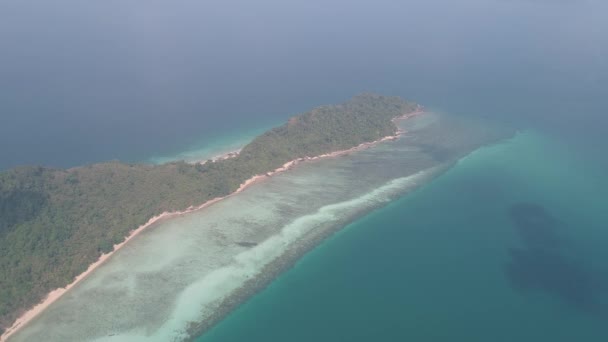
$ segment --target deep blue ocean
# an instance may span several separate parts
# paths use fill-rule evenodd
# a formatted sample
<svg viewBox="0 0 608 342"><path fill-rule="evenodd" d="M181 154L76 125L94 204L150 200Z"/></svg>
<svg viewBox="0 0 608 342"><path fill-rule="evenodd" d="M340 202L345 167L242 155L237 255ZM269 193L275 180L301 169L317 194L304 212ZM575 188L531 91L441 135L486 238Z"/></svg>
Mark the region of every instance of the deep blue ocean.
<svg viewBox="0 0 608 342"><path fill-rule="evenodd" d="M224 2L115 0L92 2L74 1L5 0L0 3L0 170L27 163L66 167L115 159L132 162L159 162L187 155L225 150L294 115L318 105L341 102L363 91L398 95L449 115L476 116L519 127L520 132L513 139L476 151L433 182L344 228L209 332L199 341L606 341L608 312L608 233L605 196L607 192L608 74L608 3L594 0L523 0L301 1Z"/></svg>

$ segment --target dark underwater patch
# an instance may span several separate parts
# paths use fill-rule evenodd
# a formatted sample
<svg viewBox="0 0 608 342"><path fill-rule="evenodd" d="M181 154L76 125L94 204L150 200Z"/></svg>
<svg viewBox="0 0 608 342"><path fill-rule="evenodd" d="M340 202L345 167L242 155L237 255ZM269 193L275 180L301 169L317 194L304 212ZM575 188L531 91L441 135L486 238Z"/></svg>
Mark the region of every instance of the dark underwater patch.
<svg viewBox="0 0 608 342"><path fill-rule="evenodd" d="M533 203L519 203L509 207L509 213L510 217L514 223L514 227L524 243L526 245L532 248L556 248L559 243L560 238L557 232L558 220L548 214L544 207Z"/></svg>
<svg viewBox="0 0 608 342"><path fill-rule="evenodd" d="M608 303L601 301L608 293L608 283L601 274L590 269L582 262L571 257L567 254L569 247L567 241L559 235L559 228L561 224L555 217L551 216L543 206L532 203L519 203L510 207L508 213L513 222L513 226L520 238L523 246L509 249L510 260L504 268L505 275L515 290L528 292L533 291L546 293L556 297L573 307L591 314L608 318Z"/></svg>

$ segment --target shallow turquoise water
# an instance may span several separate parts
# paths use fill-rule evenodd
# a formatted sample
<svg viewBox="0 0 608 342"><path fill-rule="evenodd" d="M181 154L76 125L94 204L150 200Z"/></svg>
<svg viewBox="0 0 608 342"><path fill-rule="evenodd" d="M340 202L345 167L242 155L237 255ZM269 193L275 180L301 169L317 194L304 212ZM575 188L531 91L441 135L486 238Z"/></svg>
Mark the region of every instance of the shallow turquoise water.
<svg viewBox="0 0 608 342"><path fill-rule="evenodd" d="M264 124L251 128L233 132L225 135L220 138L211 139L208 137L202 137L197 143L193 144L188 148L179 152L163 155L159 155L148 158L143 161L155 164L161 164L176 161L183 160L187 162L195 162L210 159L231 152L239 150L247 144L257 136L263 133L273 127L282 124L279 122L269 121Z"/></svg>
<svg viewBox="0 0 608 342"><path fill-rule="evenodd" d="M608 218L603 207L603 197L608 185L599 168L595 169L575 151L538 133L526 132L507 142L484 148L468 156L449 171L428 185L351 224L304 257L298 264L197 341L202 342L231 341L516 341L606 341L608 336L605 326L608 303L608 269L605 264L608 253L604 247L608 237L604 224Z"/></svg>
<svg viewBox="0 0 608 342"><path fill-rule="evenodd" d="M325 2L279 5L274 1L217 4L185 1L167 3L146 1L81 3L71 0L48 3L11 0L0 2L0 38L7 45L0 57L0 147L0 169L30 163L64 167L113 159L160 162L176 159L198 160L237 148L262 129L319 104L340 102L363 90L399 95L449 113L485 115L551 131L559 140L592 145L579 150L530 132L513 141L475 153L436 181L351 225L315 250L200 341L356 341L360 340L467 341L606 341L608 336L600 324L607 321L602 311L589 304L605 301L607 217L603 195L606 191L605 120L608 78L606 33L606 2L594 1L409 1L407 6L394 1L328 6ZM526 234L525 226L539 224L541 233Z"/></svg>

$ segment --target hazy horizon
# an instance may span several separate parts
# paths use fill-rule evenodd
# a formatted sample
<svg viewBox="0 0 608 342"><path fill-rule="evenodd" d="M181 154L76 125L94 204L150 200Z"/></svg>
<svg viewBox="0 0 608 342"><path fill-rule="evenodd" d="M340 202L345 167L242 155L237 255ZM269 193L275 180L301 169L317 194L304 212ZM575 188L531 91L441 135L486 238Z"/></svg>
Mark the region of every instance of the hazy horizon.
<svg viewBox="0 0 608 342"><path fill-rule="evenodd" d="M150 157L177 154L194 146L204 146L227 135L237 136L257 125L267 126L280 123L288 117L318 105L341 102L363 91L398 95L447 113L484 115L560 129L574 125L569 115L597 120L606 108L602 100L608 91L607 45L603 37L608 28L603 16L608 6L601 1L480 1L380 1L373 4L347 1L285 3L278 1L247 2L127 1L82 2L63 0L53 2L8 0L0 3L0 40L4 47L0 59L0 170L25 163L64 167L107 160L142 161ZM596 125L581 124L585 130L598 130Z"/></svg>
<svg viewBox="0 0 608 342"><path fill-rule="evenodd" d="M0 12L0 171L20 165L68 167L111 160L157 164L178 159L194 161L237 148L268 128L320 105L341 103L363 92L397 96L422 104L430 110L395 121L395 116L415 108L394 99L363 97L344 106L311 113L265 136L239 156L213 164L147 166L103 165L65 171L34 169L0 172L0 309L2 329L15 341L160 341L185 339L203 342L282 341L298 342L439 341L608 341L608 282L606 212L608 145L608 2L597 0L477 0L281 1L2 0ZM69 283L104 252L110 255L59 299L50 296L37 317L9 322L51 289ZM186 214L178 211L204 204L208 206ZM397 137L382 138L395 132L394 121L401 126ZM125 235L134 237L113 252Z"/></svg>

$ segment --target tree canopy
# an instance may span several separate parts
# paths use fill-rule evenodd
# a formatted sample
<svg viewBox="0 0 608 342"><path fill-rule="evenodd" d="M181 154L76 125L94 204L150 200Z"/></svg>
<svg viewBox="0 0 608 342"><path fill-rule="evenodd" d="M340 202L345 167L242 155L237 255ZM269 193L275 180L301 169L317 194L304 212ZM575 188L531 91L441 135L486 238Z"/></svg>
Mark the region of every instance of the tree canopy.
<svg viewBox="0 0 608 342"><path fill-rule="evenodd" d="M114 245L123 241L130 232L162 212L181 210L233 192L248 178L271 171L291 160L345 149L395 133L396 128L391 119L399 115L414 111L417 106L399 98L367 94L358 96L343 104L320 107L292 118L286 123L259 136L242 149L241 153L233 158L200 164L177 162L160 165L132 164L108 162L67 169L56 169L40 167L19 167L0 173L0 326L8 327L21 312L41 301L50 290L68 285L103 253L111 251Z"/></svg>

